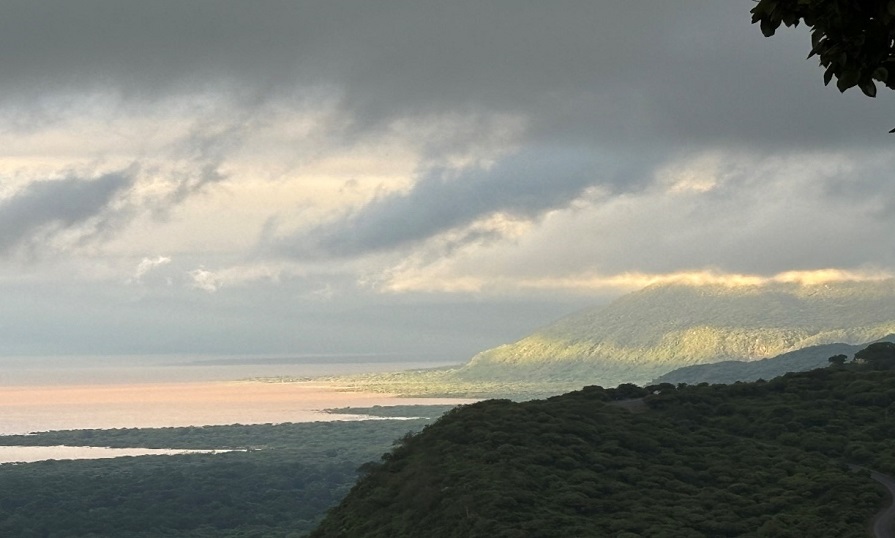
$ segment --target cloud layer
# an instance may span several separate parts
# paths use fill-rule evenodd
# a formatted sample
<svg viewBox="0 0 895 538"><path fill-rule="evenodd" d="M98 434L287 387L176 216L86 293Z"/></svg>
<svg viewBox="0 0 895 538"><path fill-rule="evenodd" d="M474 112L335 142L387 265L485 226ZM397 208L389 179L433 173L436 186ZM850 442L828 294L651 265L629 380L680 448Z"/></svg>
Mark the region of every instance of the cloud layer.
<svg viewBox="0 0 895 538"><path fill-rule="evenodd" d="M583 159L583 155L558 153L545 155L516 155L500 160L495 166L455 171L442 168L426 171L407 192L391 192L376 197L360 208L344 216L280 241L280 248L298 258L310 255L344 257L411 246L450 230L461 229L498 212L514 219L533 220L550 210L566 207L589 187L612 181L598 163ZM476 238L474 233L469 240Z"/></svg>
<svg viewBox="0 0 895 538"><path fill-rule="evenodd" d="M59 342L103 342L104 322L120 309L128 328L107 349L123 349L128 341L166 351L186 344L192 326L211 350L217 319L230 347L312 347L405 344L408 349L458 334L446 324L442 333L418 321L416 336L403 334L415 304L427 312L458 301L456 327L466 327L482 304L526 304L497 308L511 317L494 325L494 342L564 308L612 296L640 282L691 274L767 278L790 271L838 270L846 274L886 274L895 269L891 140L886 134L895 121L892 95L872 99L822 86L822 71L806 57L811 40L801 27L766 40L749 22L748 5L710 0L621 2L570 0L555 4L531 1L457 2L193 1L118 2L110 0L81 0L56 4L16 1L3 4L0 26L0 287L11 299L0 311L0 333L19 351L40 339L15 321L16 312L28 312L46 332L60 331ZM55 295L76 306L50 314ZM80 288L105 291L83 297ZM265 323L246 321L246 311Z"/></svg>
<svg viewBox="0 0 895 538"><path fill-rule="evenodd" d="M0 251L6 251L21 244L42 240L51 240L54 234L62 230L83 226L109 210L116 196L132 186L135 179L131 173L123 171L105 175L96 179L71 178L31 182L20 191L0 201ZM94 228L101 227L101 223L94 222Z"/></svg>

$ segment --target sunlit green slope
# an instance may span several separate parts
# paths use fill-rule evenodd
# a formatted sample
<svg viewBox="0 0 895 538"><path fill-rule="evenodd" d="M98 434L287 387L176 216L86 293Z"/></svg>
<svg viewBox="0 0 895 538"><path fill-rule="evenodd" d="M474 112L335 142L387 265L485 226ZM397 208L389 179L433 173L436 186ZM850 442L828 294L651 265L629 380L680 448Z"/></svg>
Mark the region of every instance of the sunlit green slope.
<svg viewBox="0 0 895 538"><path fill-rule="evenodd" d="M622 297L606 307L583 311L564 318L515 343L482 352L455 374L461 379L534 379L556 381L575 381L611 386L624 382L645 383L664 373L683 366L731 360L757 360L814 345L838 342L853 344L868 342L895 332L895 280L834 282L817 285L782 283L749 286L693 285L656 285Z"/></svg>

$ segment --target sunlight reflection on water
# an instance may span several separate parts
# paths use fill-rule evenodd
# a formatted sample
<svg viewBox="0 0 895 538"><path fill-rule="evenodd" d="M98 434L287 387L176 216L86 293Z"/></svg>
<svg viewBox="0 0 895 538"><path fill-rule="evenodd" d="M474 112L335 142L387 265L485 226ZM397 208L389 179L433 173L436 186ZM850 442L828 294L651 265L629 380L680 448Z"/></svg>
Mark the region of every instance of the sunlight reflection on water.
<svg viewBox="0 0 895 538"><path fill-rule="evenodd" d="M60 366L61 359L0 359L0 434L17 434L56 430L191 426L353 420L361 417L324 413L329 408L399 405L471 403L473 399L399 398L381 394L339 392L315 382L285 383L268 383L232 380L258 376L304 376L398 370L419 367L418 363L384 361L333 363L302 363L284 359L182 359L177 362L168 357L153 357L150 364L123 358L96 358L83 361L83 368L70 359ZM442 363L423 363L431 368Z"/></svg>
<svg viewBox="0 0 895 538"><path fill-rule="evenodd" d="M61 445L57 446L0 446L0 464L21 463L26 463L49 460L103 459L130 456L196 454L200 453L211 454L230 452L230 450L200 450L168 449L125 448L91 447L69 446Z"/></svg>

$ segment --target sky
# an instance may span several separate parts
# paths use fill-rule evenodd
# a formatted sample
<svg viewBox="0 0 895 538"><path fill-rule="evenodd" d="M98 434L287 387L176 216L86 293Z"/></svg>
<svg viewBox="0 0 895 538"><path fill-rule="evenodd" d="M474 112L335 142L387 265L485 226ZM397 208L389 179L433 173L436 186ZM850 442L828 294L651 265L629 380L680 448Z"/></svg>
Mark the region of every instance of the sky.
<svg viewBox="0 0 895 538"><path fill-rule="evenodd" d="M825 86L805 28L783 29L769 39L750 23L749 0L380 1L88 0L44 2L5 0L0 9L0 356L154 354L381 354L461 361L483 349L515 340L559 317L653 283L674 280L727 282L882 277L895 272L895 150L895 102L885 90L875 99Z"/></svg>

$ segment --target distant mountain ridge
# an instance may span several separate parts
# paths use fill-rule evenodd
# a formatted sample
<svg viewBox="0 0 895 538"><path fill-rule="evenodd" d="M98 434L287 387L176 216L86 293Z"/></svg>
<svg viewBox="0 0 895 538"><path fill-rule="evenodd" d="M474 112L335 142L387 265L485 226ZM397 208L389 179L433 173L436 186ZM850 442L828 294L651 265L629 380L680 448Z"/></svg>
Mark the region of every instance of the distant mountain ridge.
<svg viewBox="0 0 895 538"><path fill-rule="evenodd" d="M799 372L829 366L829 358L835 355L845 355L850 358L858 351L866 347L869 343L854 345L837 343L813 346L789 352L775 357L753 361L724 361L716 363L687 366L673 370L655 379L651 384L668 383L676 384L683 383L690 384L707 383L716 384L721 383L726 384L740 381L749 382L761 379L768 380L792 372ZM891 334L876 341L895 342L895 334Z"/></svg>
<svg viewBox="0 0 895 538"><path fill-rule="evenodd" d="M752 361L812 346L833 343L857 344L876 340L895 332L895 279L872 281L843 281L812 285L780 282L743 286L671 284L654 285L622 297L605 307L590 309L565 317L521 340L479 353L455 373L459 379L536 379L548 381L576 381L611 386L626 382L644 384L667 372L684 366L730 361Z"/></svg>

